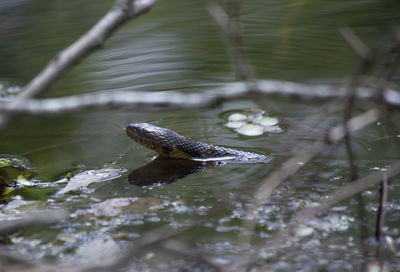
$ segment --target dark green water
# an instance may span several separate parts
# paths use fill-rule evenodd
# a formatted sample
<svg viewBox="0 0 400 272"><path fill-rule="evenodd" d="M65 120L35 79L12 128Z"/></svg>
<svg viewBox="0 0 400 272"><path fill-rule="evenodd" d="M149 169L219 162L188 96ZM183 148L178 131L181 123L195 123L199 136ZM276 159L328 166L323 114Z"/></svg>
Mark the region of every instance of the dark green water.
<svg viewBox="0 0 400 272"><path fill-rule="evenodd" d="M311 141L306 125L325 127L340 122L342 116L336 112L328 114L320 102L316 103L271 97L257 98L249 97L205 109L167 109L135 107L92 109L84 112L49 116L19 116L0 134L0 153L24 155L37 170L36 179L45 182L52 182L64 177L66 173L101 168L113 163L128 170L118 179L90 185L88 190L69 193L64 196L54 196L64 185L17 189L4 203L20 195L26 200L38 200L41 207L64 207L73 215L67 222L36 232L22 232L6 243L9 250L19 255L23 252L28 259L74 258L76 250L98 235L106 233L122 246L132 243L148 231L165 225L177 229L188 225L191 229L177 238L222 266L228 266L239 258L251 257L262 247L264 254L255 267L284 271L359 271L367 263L376 260L374 237L378 189L373 188L363 194L366 214L363 226L369 231L359 234L359 199L346 200L326 215L329 228L315 228L312 234L295 241L291 247L279 251L268 247L268 243L301 207L313 205L327 194L346 183L349 170L344 147L328 148L323 155L292 178L280 185L266 203L253 240L248 245L239 242L246 208L259 184L276 168L293 153L293 144ZM206 1L161 1L151 12L123 26L101 49L90 56L68 73L43 96L50 97L110 90L121 90L202 92L235 80L226 48L226 40L207 12ZM308 83L340 81L347 78L357 69L358 59L340 35L338 29L347 24L368 45L374 45L392 30L392 26L400 20L400 3L396 1L247 1L242 3L241 18L243 37L243 51L258 79L276 79ZM114 1L5 1L0 3L0 84L24 87L56 53L85 33L112 5ZM130 185L127 180L129 172L150 162L154 153L133 143L113 122L126 125L132 122L151 122L197 140L272 155L272 161L267 164L229 164L190 175L171 184L147 188ZM375 168L384 168L398 157L398 139L392 139L380 121L355 135L354 141L361 174L368 174ZM242 136L224 126L228 111L259 108L278 118L284 133L250 137ZM210 271L206 265L152 249L154 255L138 256L134 265L138 270L161 271ZM97 202L120 197L137 197L143 200L142 208L133 208L113 217L94 216L90 211ZM390 184L385 233L391 236L396 246L400 243L399 180L394 178ZM394 271L399 268L398 253L389 252L383 260ZM309 123L302 123L311 116L319 117Z"/></svg>

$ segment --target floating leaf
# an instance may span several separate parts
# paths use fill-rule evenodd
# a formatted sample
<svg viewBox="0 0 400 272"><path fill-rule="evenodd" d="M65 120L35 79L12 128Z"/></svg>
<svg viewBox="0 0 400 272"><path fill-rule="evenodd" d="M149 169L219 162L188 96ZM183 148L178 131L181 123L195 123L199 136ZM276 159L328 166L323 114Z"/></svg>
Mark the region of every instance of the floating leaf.
<svg viewBox="0 0 400 272"><path fill-rule="evenodd" d="M311 235L314 231L314 229L310 227L303 225L299 226L299 227L295 229L295 232L298 236L303 237Z"/></svg>
<svg viewBox="0 0 400 272"><path fill-rule="evenodd" d="M237 132L243 135L250 136L256 136L261 135L264 133L264 129L262 126L253 124L245 124L237 130Z"/></svg>
<svg viewBox="0 0 400 272"><path fill-rule="evenodd" d="M25 186L34 186L35 184L27 180L23 175L19 175L16 180L17 183Z"/></svg>
<svg viewBox="0 0 400 272"><path fill-rule="evenodd" d="M271 117L260 117L262 118L255 119L254 118L253 123L268 127L269 126L273 126L279 123L279 120L277 118Z"/></svg>
<svg viewBox="0 0 400 272"><path fill-rule="evenodd" d="M96 182L101 182L113 179L120 177L121 173L126 170L119 169L103 168L105 169L94 170L90 170L79 173L71 177L69 181L65 178L58 181L56 183L68 182L66 187L57 192L58 195L66 193L70 191L75 190L82 187L85 187L90 184Z"/></svg>
<svg viewBox="0 0 400 272"><path fill-rule="evenodd" d="M227 127L236 129L241 127L242 126L246 124L246 121L231 121L225 124L226 127L227 125Z"/></svg>
<svg viewBox="0 0 400 272"><path fill-rule="evenodd" d="M232 122L239 121L243 121L247 120L247 115L240 113L235 113L231 114L228 118L228 121Z"/></svg>
<svg viewBox="0 0 400 272"><path fill-rule="evenodd" d="M232 113L228 118L228 122L224 125L234 129L240 134L248 136L256 136L261 135L266 132L271 133L281 133L283 130L278 126L279 120L278 118L265 116L263 115L265 112L259 109L255 110L252 109L244 112L247 114L236 112L238 113Z"/></svg>

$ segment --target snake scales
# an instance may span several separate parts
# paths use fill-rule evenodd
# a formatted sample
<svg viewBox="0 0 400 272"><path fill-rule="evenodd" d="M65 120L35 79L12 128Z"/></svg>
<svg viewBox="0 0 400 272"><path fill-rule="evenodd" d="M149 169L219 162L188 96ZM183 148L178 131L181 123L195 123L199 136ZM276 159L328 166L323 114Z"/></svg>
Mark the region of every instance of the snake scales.
<svg viewBox="0 0 400 272"><path fill-rule="evenodd" d="M195 141L187 137L182 136L168 129L159 127L145 123L132 123L125 127L125 130L130 138L165 157L184 159L201 160L233 160L241 162L251 162L266 161L270 159L268 157L257 153L237 150Z"/></svg>

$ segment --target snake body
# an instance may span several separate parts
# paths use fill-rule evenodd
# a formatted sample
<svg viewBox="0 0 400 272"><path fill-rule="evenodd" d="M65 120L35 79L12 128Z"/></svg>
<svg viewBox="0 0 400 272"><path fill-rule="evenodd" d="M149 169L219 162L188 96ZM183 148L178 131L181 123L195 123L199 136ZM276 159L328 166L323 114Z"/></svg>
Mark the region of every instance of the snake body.
<svg viewBox="0 0 400 272"><path fill-rule="evenodd" d="M214 145L210 145L206 143L194 141L187 137L178 134L168 129L148 124L149 123L133 123L125 127L125 130L130 138L165 157L184 159L201 160L224 160L247 161L266 161L270 159L266 156L252 152L248 152Z"/></svg>

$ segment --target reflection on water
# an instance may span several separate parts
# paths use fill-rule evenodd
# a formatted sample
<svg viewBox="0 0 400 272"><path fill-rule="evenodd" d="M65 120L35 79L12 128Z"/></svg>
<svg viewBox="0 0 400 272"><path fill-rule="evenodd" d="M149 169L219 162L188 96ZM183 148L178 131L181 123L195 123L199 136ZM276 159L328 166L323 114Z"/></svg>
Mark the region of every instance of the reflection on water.
<svg viewBox="0 0 400 272"><path fill-rule="evenodd" d="M166 158L167 157L158 156L157 158L146 165L142 167L136 169L131 172L128 177L129 183L138 186L150 186L154 184L166 184L175 182L178 179L184 178L188 175L201 171L203 171L211 167L215 167L222 164L219 162L204 162L189 160Z"/></svg>

